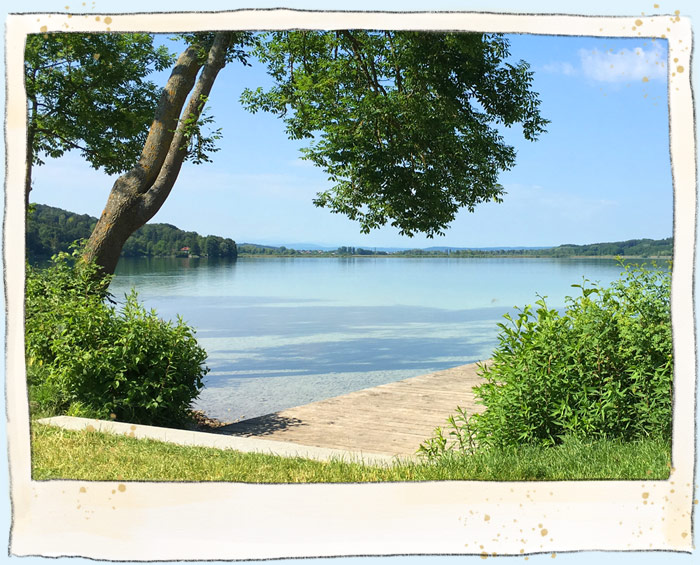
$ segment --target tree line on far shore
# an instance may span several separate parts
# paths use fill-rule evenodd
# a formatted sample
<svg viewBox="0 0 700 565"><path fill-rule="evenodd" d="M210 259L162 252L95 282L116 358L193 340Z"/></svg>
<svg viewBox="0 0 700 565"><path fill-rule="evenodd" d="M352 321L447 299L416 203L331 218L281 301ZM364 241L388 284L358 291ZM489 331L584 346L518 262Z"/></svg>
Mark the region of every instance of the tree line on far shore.
<svg viewBox="0 0 700 565"><path fill-rule="evenodd" d="M416 249L397 252L396 254L415 255L430 255L456 257L520 256L525 257L551 257L555 258L572 257L652 257L671 258L673 254L673 237L658 240L648 239L635 239L623 241L579 245L567 244L546 248L490 249L460 249L438 250L424 250Z"/></svg>
<svg viewBox="0 0 700 565"><path fill-rule="evenodd" d="M164 222L145 225L134 233L124 245L121 253L121 257L186 256L198 256L236 258L237 254L236 242L232 239L213 235L204 236L192 231L185 231ZM89 238L98 219L86 214L76 214L62 209L35 203L27 220L26 246L26 256L30 262L47 258L62 251L67 251L73 241Z"/></svg>
<svg viewBox="0 0 700 565"><path fill-rule="evenodd" d="M288 256L384 256L469 258L474 257L550 257L554 258L575 257L618 257L671 258L673 254L673 237L659 240L647 239L636 239L624 241L581 245L566 244L555 247L545 248L463 249L459 248L419 249L407 249L390 251L348 246L342 246L334 250L300 250L288 248L245 243L238 246L239 255Z"/></svg>
<svg viewBox="0 0 700 565"><path fill-rule="evenodd" d="M673 253L673 237L661 239L635 239L624 241L582 245L566 244L549 248L489 249L411 249L390 251L349 246L341 246L334 250L304 250L247 243L237 245L234 240L213 235L203 236L195 232L181 230L171 224L156 223L145 225L134 233L127 241L122 250L123 257L182 256L199 256L235 258L239 255L292 256L376 256L475 257L566 257L591 256L652 257L671 258ZM85 214L81 215L57 208L36 203L27 221L27 258L31 261L48 257L61 251L67 251L73 241L89 237L97 221L94 217Z"/></svg>

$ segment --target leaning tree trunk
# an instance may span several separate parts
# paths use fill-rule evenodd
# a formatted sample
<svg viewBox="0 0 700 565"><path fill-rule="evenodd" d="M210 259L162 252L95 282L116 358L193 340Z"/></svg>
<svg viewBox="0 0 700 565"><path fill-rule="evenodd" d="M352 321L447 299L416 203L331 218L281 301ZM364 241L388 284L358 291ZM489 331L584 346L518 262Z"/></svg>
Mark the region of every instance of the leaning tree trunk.
<svg viewBox="0 0 700 565"><path fill-rule="evenodd" d="M104 274L113 274L123 246L131 234L152 218L162 205L171 191L187 153L189 131L185 123L196 123L218 73L225 66L227 50L232 39L231 32L221 32L217 34L204 62L197 46L190 46L180 55L165 87L139 161L135 167L118 178L111 189L106 206L87 243L83 256L85 261L94 261Z"/></svg>
<svg viewBox="0 0 700 565"><path fill-rule="evenodd" d="M27 131L27 136L25 154L25 214L28 214L30 200L29 196L32 189L32 170L34 157L33 146L36 133L36 127L35 118L37 111L37 102L33 97L30 101L30 110Z"/></svg>

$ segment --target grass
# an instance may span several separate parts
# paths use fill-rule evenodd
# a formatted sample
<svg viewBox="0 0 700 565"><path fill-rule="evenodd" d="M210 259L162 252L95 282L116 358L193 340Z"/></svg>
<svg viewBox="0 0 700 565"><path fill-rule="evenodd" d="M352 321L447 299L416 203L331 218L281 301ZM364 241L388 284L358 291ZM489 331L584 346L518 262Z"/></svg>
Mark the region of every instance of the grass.
<svg viewBox="0 0 700 565"><path fill-rule="evenodd" d="M402 463L389 467L373 466L336 460L327 462L199 447L185 447L147 439L138 439L93 431L69 431L54 427L32 423L32 477L36 480L61 479L139 481L215 481L261 483L337 483L454 480L515 481L532 480L630 480L639 479L652 480L667 479L670 471L670 444L651 439L636 442L600 441L588 442L570 440L555 448L522 447L508 450L493 450L470 456L451 453L434 462Z"/></svg>

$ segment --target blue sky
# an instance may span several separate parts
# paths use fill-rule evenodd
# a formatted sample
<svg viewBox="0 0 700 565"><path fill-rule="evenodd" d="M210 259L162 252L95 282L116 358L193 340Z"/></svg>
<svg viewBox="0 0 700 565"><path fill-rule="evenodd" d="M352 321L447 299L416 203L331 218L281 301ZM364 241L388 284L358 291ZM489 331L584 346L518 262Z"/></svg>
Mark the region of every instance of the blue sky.
<svg viewBox="0 0 700 565"><path fill-rule="evenodd" d="M354 222L311 204L315 194L329 186L325 174L300 158L300 143L287 140L282 122L271 115L247 113L237 101L243 88L269 83L262 66L229 65L218 77L210 99L210 111L225 134L213 163L198 166L186 164L169 198L152 222L169 222L183 229L229 237L239 242L280 243L310 242L327 245L424 247L433 245L470 246L539 246L621 240L646 237L661 238L672 235L672 185L668 144L668 116L666 98L666 40L509 35L513 60L525 59L535 72L534 89L541 94L543 115L551 121L547 132L535 143L526 142L516 129L503 131L507 141L517 147L517 166L500 176L507 193L502 204L488 203L472 213L462 211L443 238L402 237L390 226L363 236ZM74 154L35 169L34 201L99 216L114 180L92 169Z"/></svg>

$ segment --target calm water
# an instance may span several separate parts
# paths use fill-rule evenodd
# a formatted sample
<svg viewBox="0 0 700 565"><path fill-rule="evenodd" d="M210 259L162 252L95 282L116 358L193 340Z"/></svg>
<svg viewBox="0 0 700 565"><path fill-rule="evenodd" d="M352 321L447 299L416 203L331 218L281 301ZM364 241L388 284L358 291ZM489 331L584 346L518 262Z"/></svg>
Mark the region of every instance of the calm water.
<svg viewBox="0 0 700 565"><path fill-rule="evenodd" d="M162 318L174 319L178 313L197 330L198 341L209 353L206 387L195 405L210 415L227 421L252 417L421 374L489 358L497 342L497 324L511 308L535 302L537 293L547 296L549 306L563 307L566 295L577 295L570 285L580 283L583 277L606 284L619 276L620 268L613 260L529 259L504 258L450 259L370 258L292 258L240 259L236 262L215 262L202 259L121 259L111 290L117 299L134 286L147 308L155 308Z"/></svg>

